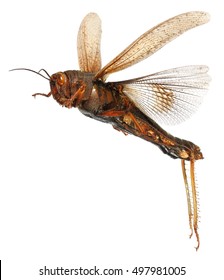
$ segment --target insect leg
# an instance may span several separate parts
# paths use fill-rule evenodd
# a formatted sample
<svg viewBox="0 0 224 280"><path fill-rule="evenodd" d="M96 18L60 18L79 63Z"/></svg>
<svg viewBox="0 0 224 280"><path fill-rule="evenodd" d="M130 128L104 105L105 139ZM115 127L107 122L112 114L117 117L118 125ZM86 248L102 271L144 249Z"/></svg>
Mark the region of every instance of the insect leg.
<svg viewBox="0 0 224 280"><path fill-rule="evenodd" d="M145 128L138 122L136 117L130 112L129 112L125 114L123 118L123 120L126 124L130 126L132 122L134 125L136 130L137 129L140 133L144 134L146 133Z"/></svg>
<svg viewBox="0 0 224 280"><path fill-rule="evenodd" d="M74 90L69 98L65 97L60 97L59 100L60 100L59 103L67 108L77 107L82 102L83 98L86 88L86 84L82 81L78 81L77 83L79 87L77 90Z"/></svg>
<svg viewBox="0 0 224 280"><path fill-rule="evenodd" d="M136 129L142 133L144 132L143 128L141 126L138 122L135 116L130 112L126 112L126 110L118 110L112 109L102 112L96 114L100 116L113 117L122 117L122 121L129 126L133 123Z"/></svg>
<svg viewBox="0 0 224 280"><path fill-rule="evenodd" d="M50 97L52 93L50 91L48 94L40 93L36 93L31 96L36 97L38 95L45 96L46 97Z"/></svg>
<svg viewBox="0 0 224 280"><path fill-rule="evenodd" d="M99 116L112 117L120 117L124 115L125 113L125 111L124 110L120 110L110 109L111 110L107 110L102 112L97 112L98 117Z"/></svg>
<svg viewBox="0 0 224 280"><path fill-rule="evenodd" d="M182 170L185 186L186 195L187 199L188 210L189 222L189 226L191 231L190 238L192 237L193 233L193 229L192 220L193 216L192 207L192 202L191 202L189 186L186 172L185 160L183 159L181 159Z"/></svg>
<svg viewBox="0 0 224 280"><path fill-rule="evenodd" d="M196 160L192 159L190 161L190 170L191 182L192 190L193 208L193 224L194 232L196 236L197 242L198 243L196 249L197 251L200 245L200 242L198 230L198 203L196 190L195 175L195 161Z"/></svg>
<svg viewBox="0 0 224 280"><path fill-rule="evenodd" d="M68 100L67 98L64 102L64 106L68 108L71 108L73 106L73 102L76 101L75 104L75 106L78 106L82 100L84 94L86 89L86 84L83 82L81 82L81 84L77 91L74 92Z"/></svg>

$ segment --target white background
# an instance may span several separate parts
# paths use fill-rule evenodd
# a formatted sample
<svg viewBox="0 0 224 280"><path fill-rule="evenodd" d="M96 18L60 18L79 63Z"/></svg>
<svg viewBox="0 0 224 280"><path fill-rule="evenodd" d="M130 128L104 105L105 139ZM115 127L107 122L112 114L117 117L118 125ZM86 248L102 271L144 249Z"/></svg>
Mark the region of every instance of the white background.
<svg viewBox="0 0 224 280"><path fill-rule="evenodd" d="M8 0L1 4L1 42L0 141L0 255L3 279L71 279L76 277L39 276L39 269L46 265L50 268L61 267L68 268L87 267L132 269L136 266L187 266L187 275L169 279L222 279L224 242L223 217L223 103L224 99L223 18L223 5L221 0L155 1L103 1L99 0L79 1L63 0L46 1ZM200 233L201 246L197 254L194 248L196 241L187 239L189 233L186 200L180 162L162 154L158 148L140 139L117 132L111 126L84 117L78 110L62 108L51 98L39 97L35 99L30 95L36 92L49 93L49 83L37 75L27 72L7 72L11 68L24 67L38 70L43 67L51 74L60 71L78 68L76 49L76 35L82 18L89 12L97 12L102 20L102 53L103 65L108 62L141 34L155 25L175 15L192 10L202 10L211 13L210 23L190 31L169 44L150 58L136 66L116 75L113 79L125 79L188 64L209 64L212 81L209 93L199 111L189 120L178 126L164 128L174 135L192 141L201 146L205 159L196 163L201 213ZM145 279L128 274L122 277L98 277L108 279ZM154 279L167 279L168 276L154 276ZM75 279L99 279L85 276Z"/></svg>

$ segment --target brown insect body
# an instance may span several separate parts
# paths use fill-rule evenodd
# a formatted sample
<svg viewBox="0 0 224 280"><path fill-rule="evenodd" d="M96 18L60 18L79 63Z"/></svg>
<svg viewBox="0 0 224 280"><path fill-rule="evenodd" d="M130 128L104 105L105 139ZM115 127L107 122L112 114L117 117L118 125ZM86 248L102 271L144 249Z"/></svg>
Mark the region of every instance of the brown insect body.
<svg viewBox="0 0 224 280"><path fill-rule="evenodd" d="M132 134L152 143L156 145L166 154L167 154L173 158L178 158L186 160L195 159L195 160L203 158L200 148L191 142L173 136L164 130L154 121L139 110L134 104L122 91L122 84L118 83L105 83L99 80L95 82L94 78L95 74L72 70L61 72L52 75L50 83L51 87L51 93L54 99L60 104L69 108L76 107L85 115L94 119L104 122L112 124L114 128L127 134Z"/></svg>
<svg viewBox="0 0 224 280"><path fill-rule="evenodd" d="M161 23L148 31L138 38L108 64L101 69L100 41L101 37L101 22L97 14L91 13L84 18L80 26L77 45L80 71L71 70L54 74L49 78L51 90L49 94L33 94L35 95L51 96L60 104L68 108L77 107L84 115L100 121L112 124L115 129L126 134L132 134L156 145L166 154L173 158L180 158L185 186L188 207L189 225L191 232L190 237L195 234L198 243L196 249L199 249L200 241L198 231L198 202L195 178L195 160L202 159L203 157L199 147L191 142L173 136L160 127L157 123L174 124L185 120L193 114L201 102L202 98L208 87L209 79L207 66L201 65L186 66L167 70L135 79L117 82L105 82L109 74L125 69L150 56L173 39L190 29L208 22L210 16L203 12L190 12L176 16ZM190 190L185 164L185 160L190 161Z"/></svg>

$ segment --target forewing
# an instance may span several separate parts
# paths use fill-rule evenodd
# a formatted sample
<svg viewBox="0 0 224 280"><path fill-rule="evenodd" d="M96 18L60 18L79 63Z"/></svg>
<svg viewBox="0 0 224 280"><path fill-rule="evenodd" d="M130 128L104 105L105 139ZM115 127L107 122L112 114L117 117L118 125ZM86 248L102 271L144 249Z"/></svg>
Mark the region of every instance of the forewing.
<svg viewBox="0 0 224 280"><path fill-rule="evenodd" d="M104 80L110 74L124 69L135 64L148 57L154 53L165 45L169 42L177 37L186 31L190 29L203 24L209 21L209 16L207 13L194 11L178 15L161 23L148 31L141 36L130 45L114 59L110 62L98 72L95 78Z"/></svg>
<svg viewBox="0 0 224 280"><path fill-rule="evenodd" d="M188 66L176 68L139 78L116 83L114 85L122 85L124 94L130 98L133 102L143 113L159 123L162 124L170 125L179 123L185 120L193 114L201 103L204 96L208 88L210 78L208 74L208 66L198 65L196 66Z"/></svg>
<svg viewBox="0 0 224 280"><path fill-rule="evenodd" d="M101 21L99 17L96 13L89 13L83 20L81 23L78 34L77 42L77 46L79 65L81 71L96 73L101 69L101 56L100 52L101 30Z"/></svg>

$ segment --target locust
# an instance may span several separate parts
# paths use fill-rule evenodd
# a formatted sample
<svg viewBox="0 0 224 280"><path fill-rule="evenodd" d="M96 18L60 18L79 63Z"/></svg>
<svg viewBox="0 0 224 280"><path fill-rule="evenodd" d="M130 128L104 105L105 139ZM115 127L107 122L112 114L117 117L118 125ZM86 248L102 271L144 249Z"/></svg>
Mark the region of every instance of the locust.
<svg viewBox="0 0 224 280"><path fill-rule="evenodd" d="M80 70L69 70L49 75L43 68L38 72L24 68L19 69L28 70L36 73L49 80L50 84L50 90L49 94L39 93L33 94L33 96L51 96L61 105L67 108L77 108L86 116L102 122L111 124L113 128L126 134L131 134L154 144L164 153L175 159L180 159L186 192L190 232L190 237L195 234L197 242L196 249L200 247L200 241L198 229L198 200L195 176L195 162L204 158L199 146L192 142L174 136L164 130L160 125L171 125L181 123L191 116L199 107L208 89L210 79L207 65L192 65L174 68L137 78L121 81L107 81L109 75L127 68L147 58L184 32L208 22L210 17L206 12L194 11L178 15L163 22L150 29L138 38L104 67L101 67L101 54L100 50L101 36L101 20L96 13L88 13L82 21L78 33L77 46L79 66ZM186 161L190 164L189 175L186 168ZM44 71L47 76L42 75L40 71Z"/></svg>

